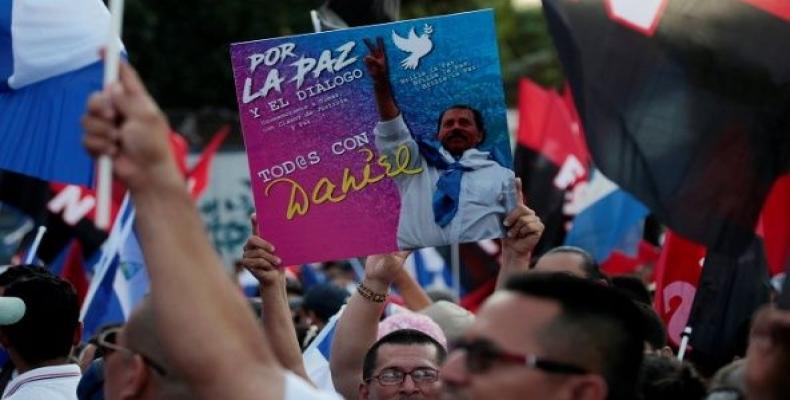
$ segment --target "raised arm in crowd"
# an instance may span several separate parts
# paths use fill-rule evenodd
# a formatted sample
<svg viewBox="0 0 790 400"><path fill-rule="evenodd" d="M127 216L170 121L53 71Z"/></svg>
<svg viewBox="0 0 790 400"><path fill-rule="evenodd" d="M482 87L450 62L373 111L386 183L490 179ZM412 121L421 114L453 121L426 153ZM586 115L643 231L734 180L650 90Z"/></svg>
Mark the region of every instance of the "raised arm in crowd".
<svg viewBox="0 0 790 400"><path fill-rule="evenodd" d="M184 379L199 399L272 399L317 397L309 385L280 367L270 345L241 294L227 276L209 241L183 178L178 171L167 141L169 129L166 118L149 94L133 68L123 63L120 67L120 82L91 97L83 120L85 148L95 156L106 155L111 157L115 175L128 187L136 208L136 225L150 278L152 303L156 325L168 361Z"/></svg>

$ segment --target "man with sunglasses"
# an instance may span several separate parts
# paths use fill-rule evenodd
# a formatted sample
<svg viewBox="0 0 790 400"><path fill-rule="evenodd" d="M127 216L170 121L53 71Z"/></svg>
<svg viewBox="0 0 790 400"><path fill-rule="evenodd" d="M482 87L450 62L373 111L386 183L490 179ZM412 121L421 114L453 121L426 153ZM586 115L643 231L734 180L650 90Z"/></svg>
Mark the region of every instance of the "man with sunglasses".
<svg viewBox="0 0 790 400"><path fill-rule="evenodd" d="M534 399L623 400L635 398L643 347L639 312L628 298L610 288L564 274L529 274L510 278L503 288L488 299L481 308L474 323L460 342L456 343L441 371L446 399Z"/></svg>
<svg viewBox="0 0 790 400"><path fill-rule="evenodd" d="M150 302L146 299L131 315L126 325L107 329L98 336L97 345L104 353L104 374L105 378L104 391L105 399L111 400L122 399L144 399L165 398L175 400L185 400L194 398L185 383L168 365L164 357L154 322L154 317Z"/></svg>

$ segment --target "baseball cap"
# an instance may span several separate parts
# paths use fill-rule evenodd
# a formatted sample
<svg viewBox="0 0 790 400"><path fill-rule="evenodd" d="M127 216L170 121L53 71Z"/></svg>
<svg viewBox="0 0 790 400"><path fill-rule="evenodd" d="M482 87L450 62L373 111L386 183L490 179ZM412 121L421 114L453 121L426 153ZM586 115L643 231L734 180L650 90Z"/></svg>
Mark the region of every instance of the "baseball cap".
<svg viewBox="0 0 790 400"><path fill-rule="evenodd" d="M25 314L26 306L23 300L17 297L4 297L0 297L0 326L5 326L14 324L21 320Z"/></svg>

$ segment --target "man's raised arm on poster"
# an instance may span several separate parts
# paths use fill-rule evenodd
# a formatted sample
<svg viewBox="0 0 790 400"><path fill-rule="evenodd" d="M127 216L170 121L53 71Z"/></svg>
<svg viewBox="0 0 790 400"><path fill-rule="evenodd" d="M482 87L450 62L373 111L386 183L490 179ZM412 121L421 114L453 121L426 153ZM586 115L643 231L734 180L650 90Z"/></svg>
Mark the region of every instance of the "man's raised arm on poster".
<svg viewBox="0 0 790 400"><path fill-rule="evenodd" d="M364 41L370 52L363 60L374 85L374 92L381 121L389 121L395 118L401 113L395 101L392 92L390 81L386 54L383 39L378 37L374 45L369 39Z"/></svg>
<svg viewBox="0 0 790 400"><path fill-rule="evenodd" d="M376 149L393 164L402 165L407 159L409 168L420 173L404 173L393 177L400 193L401 207L397 238L399 248L406 249L474 241L502 236L504 232L502 224L505 215L515 207L514 172L498 163L489 152L478 148L486 138L484 119L480 111L467 105L451 105L439 113L436 133L431 135L414 134L407 125L394 98L390 80L384 40L378 37L374 46L371 40L364 40L370 52L363 60L373 83L374 95L381 120L374 129ZM425 223L433 220L435 224Z"/></svg>

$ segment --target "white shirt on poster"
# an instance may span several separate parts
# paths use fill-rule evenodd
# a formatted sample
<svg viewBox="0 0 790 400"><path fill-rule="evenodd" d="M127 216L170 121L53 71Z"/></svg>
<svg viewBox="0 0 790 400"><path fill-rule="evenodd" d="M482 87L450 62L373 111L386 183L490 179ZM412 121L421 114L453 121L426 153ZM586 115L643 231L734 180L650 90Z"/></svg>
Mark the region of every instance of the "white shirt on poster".
<svg viewBox="0 0 790 400"><path fill-rule="evenodd" d="M471 170L464 172L461 182L458 211L448 225L441 227L434 222L433 200L436 184L442 172L429 164L420 153L419 146L412 136L401 115L391 120L379 122L374 130L376 147L382 155L387 155L393 165L398 150L402 145L408 149L410 157L409 169L421 167L423 172L413 175L401 174L394 177L400 195L401 205L397 236L399 249L408 249L447 245L453 243L471 242L504 236L502 222L507 212L514 208L516 198L513 171L490 159L489 153L475 148L469 149L456 161L444 147L438 150L448 163L458 162Z"/></svg>

